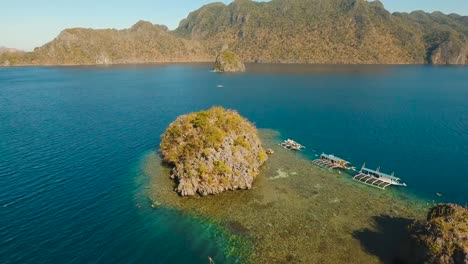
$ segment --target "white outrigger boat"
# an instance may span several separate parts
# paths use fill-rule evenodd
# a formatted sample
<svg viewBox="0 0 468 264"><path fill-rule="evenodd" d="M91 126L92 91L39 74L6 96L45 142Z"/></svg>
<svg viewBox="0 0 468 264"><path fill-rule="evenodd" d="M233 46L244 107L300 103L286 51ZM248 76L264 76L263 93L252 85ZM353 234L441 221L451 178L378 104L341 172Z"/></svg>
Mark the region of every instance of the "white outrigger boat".
<svg viewBox="0 0 468 264"><path fill-rule="evenodd" d="M350 162L340 158L333 155L322 153L319 158L312 161L312 163L320 167L331 170L334 169L338 169L353 170L356 168L352 166Z"/></svg>
<svg viewBox="0 0 468 264"><path fill-rule="evenodd" d="M279 144L281 146L286 149L291 150L300 150L305 148L306 147L302 145L293 140L289 139L288 139L283 142Z"/></svg>
<svg viewBox="0 0 468 264"><path fill-rule="evenodd" d="M393 172L391 175L380 172L380 168L373 170L366 168L364 163L361 169L358 174L353 177L353 180L381 189L385 189L387 187L391 185L398 186L407 186L406 183L402 183L400 178L395 177Z"/></svg>

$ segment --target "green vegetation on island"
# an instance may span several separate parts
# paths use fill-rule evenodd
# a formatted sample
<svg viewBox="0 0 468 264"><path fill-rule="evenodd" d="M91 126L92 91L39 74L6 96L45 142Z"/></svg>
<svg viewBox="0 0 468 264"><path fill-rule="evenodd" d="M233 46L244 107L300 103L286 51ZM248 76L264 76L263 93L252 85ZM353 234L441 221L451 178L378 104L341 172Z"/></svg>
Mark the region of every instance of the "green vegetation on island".
<svg viewBox="0 0 468 264"><path fill-rule="evenodd" d="M210 57L206 53L204 47L198 42L183 39L176 36L163 25L157 25L144 21L140 21L130 28L121 30L113 29L101 29L73 28L63 30L55 39L31 52L16 55L11 53L0 54L0 65L6 60L10 61L11 65L92 65L123 64L167 62L208 61Z"/></svg>
<svg viewBox="0 0 468 264"><path fill-rule="evenodd" d="M255 127L236 112L219 107L214 107L208 110L180 116L170 125L162 136L160 148L164 161L173 166L171 177L177 181L178 186L176 190L181 196L190 196L198 193L203 195L220 193L227 190L250 189L254 179L259 172L259 168L268 158L262 146Z"/></svg>
<svg viewBox="0 0 468 264"><path fill-rule="evenodd" d="M410 230L415 243L412 248L417 249L412 260L415 263L428 263L451 264L464 264L468 263L468 208L453 204L439 204L431 209L428 214L426 221L420 221L413 224Z"/></svg>
<svg viewBox="0 0 468 264"><path fill-rule="evenodd" d="M215 63L213 69L217 72L244 72L245 70L245 66L240 59L235 53L231 51L226 48L223 48L221 52L217 55Z"/></svg>
<svg viewBox="0 0 468 264"><path fill-rule="evenodd" d="M411 64L433 63L438 64L466 64L468 44L467 40L468 22L466 17L453 14L447 15L437 12L429 14L421 11L409 13L389 13L380 1L369 2L364 0L280 0L265 2L258 2L247 0L238 0L228 5L218 4L207 5L192 13L180 23L176 33L188 39L193 39L205 42L211 52L226 44L246 62L322 63Z"/></svg>
<svg viewBox="0 0 468 264"><path fill-rule="evenodd" d="M447 15L439 12L427 13L420 11L408 13L389 13L380 1L369 2L365 0L278 0L266 2L257 2L249 0L236 0L230 4L217 3L209 4L189 14L173 32L163 26L141 21L129 29L120 30L110 29L97 30L80 28L67 29L51 42L28 53L0 53L0 65L32 65L105 64L213 61L221 47L226 45L245 62L315 63L362 64L466 64L468 53L468 17L454 14Z"/></svg>

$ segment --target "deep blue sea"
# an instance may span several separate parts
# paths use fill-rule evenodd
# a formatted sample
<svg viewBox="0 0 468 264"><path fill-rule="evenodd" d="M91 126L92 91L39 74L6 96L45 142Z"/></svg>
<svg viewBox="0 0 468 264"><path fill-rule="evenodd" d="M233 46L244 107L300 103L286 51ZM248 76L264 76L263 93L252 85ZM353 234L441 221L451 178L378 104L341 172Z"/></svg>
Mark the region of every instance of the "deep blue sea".
<svg viewBox="0 0 468 264"><path fill-rule="evenodd" d="M350 160L358 167L364 162L370 167L380 167L385 173L395 171L409 186L403 190L420 199L466 204L468 200L468 67L392 66L339 66L251 65L245 74L218 74L210 72L210 65L160 65L156 66L0 68L0 263L207 263L207 256L214 256L223 262L234 262L235 258L222 255L223 238L216 226L169 209L151 210L147 192L147 180L138 173L142 160L148 152L157 148L161 133L178 115L219 105L236 110L260 127L278 130L283 138L293 138L307 147L305 154L310 158L322 152L332 153Z"/></svg>

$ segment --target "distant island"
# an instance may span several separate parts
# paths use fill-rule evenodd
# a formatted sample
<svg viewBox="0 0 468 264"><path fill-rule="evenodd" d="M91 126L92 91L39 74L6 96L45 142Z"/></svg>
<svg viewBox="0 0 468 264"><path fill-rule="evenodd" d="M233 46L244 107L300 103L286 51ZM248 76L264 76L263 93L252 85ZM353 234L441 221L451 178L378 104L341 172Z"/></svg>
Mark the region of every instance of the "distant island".
<svg viewBox="0 0 468 264"><path fill-rule="evenodd" d="M176 191L183 196L217 194L228 190L247 189L252 188L253 181L258 174L260 166L267 160L268 156L263 148L255 126L242 117L237 112L219 107L214 107L208 110L180 116L171 124L163 135L160 150L164 161L172 166L171 177L177 181Z"/></svg>
<svg viewBox="0 0 468 264"><path fill-rule="evenodd" d="M249 0L236 0L230 4L216 3L208 4L193 12L185 19L181 21L178 28L172 31L165 26L140 21L129 29L120 30L112 29L101 29L97 30L80 28L65 29L55 39L31 52L4 52L0 54L0 65L71 65L128 64L170 62L213 62L220 48L227 44L244 62L277 63L354 64L466 64L468 55L468 17L454 14L447 15L440 12L427 13L420 11L409 13L389 13L380 1L369 2L364 0L279 0L267 2L256 2Z"/></svg>
<svg viewBox="0 0 468 264"><path fill-rule="evenodd" d="M3 53L12 53L21 52L23 51L13 48L9 48L2 46L0 46L0 54Z"/></svg>

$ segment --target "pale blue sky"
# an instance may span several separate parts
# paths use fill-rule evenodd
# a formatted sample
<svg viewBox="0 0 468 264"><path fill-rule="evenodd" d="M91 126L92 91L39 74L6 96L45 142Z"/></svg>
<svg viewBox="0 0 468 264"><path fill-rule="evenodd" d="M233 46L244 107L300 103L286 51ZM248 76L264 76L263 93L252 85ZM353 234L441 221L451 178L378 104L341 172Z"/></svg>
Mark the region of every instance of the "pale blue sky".
<svg viewBox="0 0 468 264"><path fill-rule="evenodd" d="M0 46L12 47L26 50L30 50L51 40L64 28L75 27L106 28L128 28L136 22L141 19L168 26L172 29L176 27L181 19L187 16L189 12L197 9L205 4L213 2L213 0L138 0L126 1L116 0L112 1L80 0L49 0L45 1L31 0L4 0L0 5L1 10L0 21ZM430 12L437 10L447 13L457 13L463 15L468 15L468 0L381 0L389 11L402 11L407 12L415 10L424 10ZM232 0L221 0L226 4Z"/></svg>

